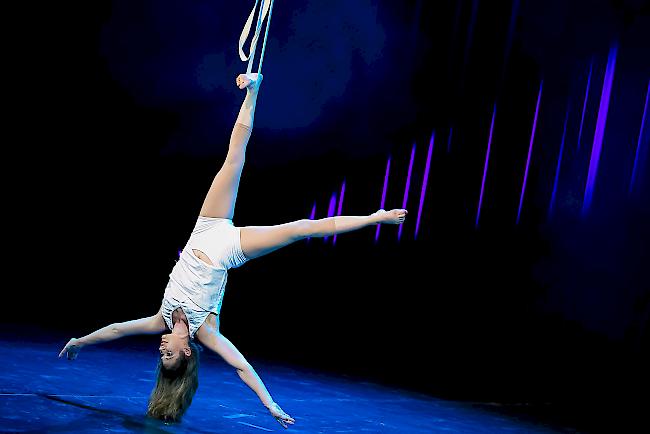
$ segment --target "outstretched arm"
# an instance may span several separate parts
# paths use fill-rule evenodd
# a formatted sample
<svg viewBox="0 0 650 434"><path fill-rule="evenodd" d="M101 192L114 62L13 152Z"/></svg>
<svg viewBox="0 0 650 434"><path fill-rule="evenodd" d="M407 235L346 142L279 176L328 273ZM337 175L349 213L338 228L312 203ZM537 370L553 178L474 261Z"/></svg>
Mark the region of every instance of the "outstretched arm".
<svg viewBox="0 0 650 434"><path fill-rule="evenodd" d="M155 334L163 332L166 327L160 311L156 314L149 317L123 322L110 324L87 335L80 338L72 338L60 352L59 358L66 354L68 359L72 360L76 358L78 353L84 346L97 344L106 342L121 338L126 336L142 334Z"/></svg>
<svg viewBox="0 0 650 434"><path fill-rule="evenodd" d="M288 424L292 424L296 421L281 409L281 408L272 398L266 387L253 368L239 351L226 337L222 335L210 321L206 321L201 327L196 335L199 341L206 347L220 356L230 365L236 369L237 373L241 379L249 388L255 392L263 404L280 424L286 429Z"/></svg>

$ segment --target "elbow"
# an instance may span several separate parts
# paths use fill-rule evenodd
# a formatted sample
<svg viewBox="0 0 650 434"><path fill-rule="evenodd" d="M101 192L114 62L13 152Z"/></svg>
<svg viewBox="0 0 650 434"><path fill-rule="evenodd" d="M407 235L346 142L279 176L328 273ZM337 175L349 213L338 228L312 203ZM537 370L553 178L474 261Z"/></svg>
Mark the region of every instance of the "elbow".
<svg viewBox="0 0 650 434"><path fill-rule="evenodd" d="M236 370L238 374L243 374L255 372L252 366L249 362L245 362L240 364L240 365L236 367Z"/></svg>

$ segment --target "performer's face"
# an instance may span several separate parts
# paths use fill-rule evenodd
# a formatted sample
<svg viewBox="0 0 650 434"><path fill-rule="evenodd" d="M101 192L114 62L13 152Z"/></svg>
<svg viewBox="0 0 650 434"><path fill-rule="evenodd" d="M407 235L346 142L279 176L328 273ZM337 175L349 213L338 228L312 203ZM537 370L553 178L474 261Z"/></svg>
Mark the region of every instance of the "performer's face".
<svg viewBox="0 0 650 434"><path fill-rule="evenodd" d="M167 369L172 370L176 369L180 365L182 358L191 356L191 350L186 340L174 334L166 334L161 337L161 343L159 349L163 366Z"/></svg>

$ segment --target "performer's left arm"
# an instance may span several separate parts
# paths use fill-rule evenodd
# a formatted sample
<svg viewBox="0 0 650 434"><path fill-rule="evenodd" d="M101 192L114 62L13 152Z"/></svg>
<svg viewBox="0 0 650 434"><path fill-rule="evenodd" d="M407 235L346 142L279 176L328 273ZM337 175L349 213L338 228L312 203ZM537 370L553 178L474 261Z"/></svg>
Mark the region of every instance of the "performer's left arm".
<svg viewBox="0 0 650 434"><path fill-rule="evenodd" d="M266 387L251 365L231 342L219 332L213 319L209 319L201 326L196 335L197 339L206 347L223 358L226 362L234 368L241 379L249 388L255 392L263 404L281 425L286 429L288 424L293 424L295 420L283 411L278 404L274 402Z"/></svg>

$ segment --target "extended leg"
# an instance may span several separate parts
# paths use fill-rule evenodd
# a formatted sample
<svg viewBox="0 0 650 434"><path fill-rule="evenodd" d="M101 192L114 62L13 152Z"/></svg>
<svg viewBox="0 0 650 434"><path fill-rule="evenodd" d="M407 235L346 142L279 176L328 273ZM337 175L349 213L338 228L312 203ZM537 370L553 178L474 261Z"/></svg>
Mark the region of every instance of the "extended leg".
<svg viewBox="0 0 650 434"><path fill-rule="evenodd" d="M395 209L390 211L381 210L368 216L338 216L315 220L305 219L274 226L250 226L241 228L241 246L244 254L249 260L265 255L299 240L309 237L323 237L357 230L364 227L381 223L402 224L408 211L401 209Z"/></svg>
<svg viewBox="0 0 650 434"><path fill-rule="evenodd" d="M237 85L241 88L247 88L247 93L232 132L228 151L225 161L213 181L201 208L200 215L207 217L218 217L232 219L234 212L241 174L244 166L246 149L252 130L255 108L261 77L256 74L250 74L250 78L244 75L237 76Z"/></svg>

